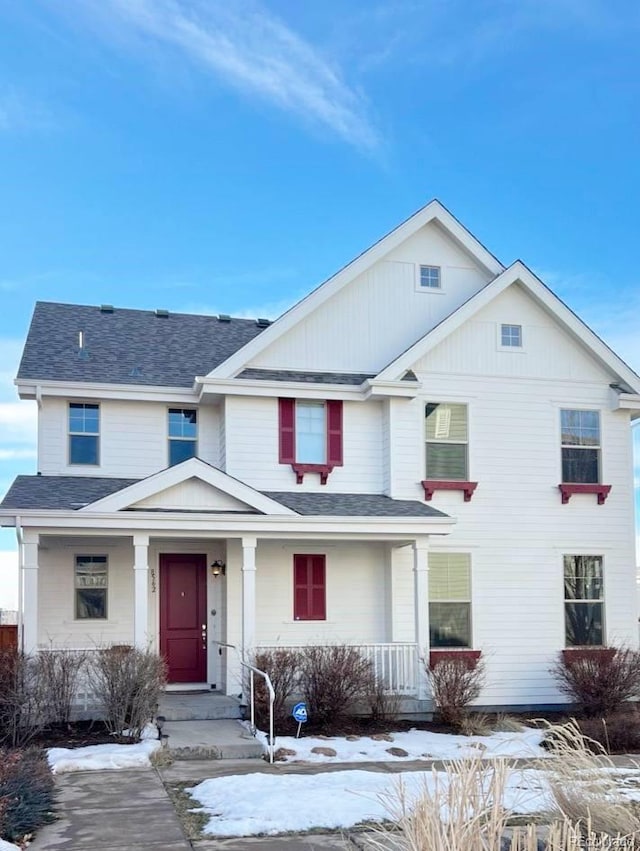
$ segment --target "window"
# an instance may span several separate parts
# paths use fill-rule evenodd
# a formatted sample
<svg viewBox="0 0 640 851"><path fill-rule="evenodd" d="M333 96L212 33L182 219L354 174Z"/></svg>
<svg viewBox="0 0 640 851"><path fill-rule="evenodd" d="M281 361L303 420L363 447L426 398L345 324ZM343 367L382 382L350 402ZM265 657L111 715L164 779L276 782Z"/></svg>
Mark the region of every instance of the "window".
<svg viewBox="0 0 640 851"><path fill-rule="evenodd" d="M107 619L107 612L108 569L106 556L75 556L75 619Z"/></svg>
<svg viewBox="0 0 640 851"><path fill-rule="evenodd" d="M562 481L568 483L600 483L600 420L598 411L576 410L561 410L562 471Z"/></svg>
<svg viewBox="0 0 640 851"><path fill-rule="evenodd" d="M583 555L564 555L565 638L567 646L602 646L604 642L603 607L603 561L601 556Z"/></svg>
<svg viewBox="0 0 640 851"><path fill-rule="evenodd" d="M326 555L318 555L296 554L294 558L294 620L326 620Z"/></svg>
<svg viewBox="0 0 640 851"><path fill-rule="evenodd" d="M197 445L197 411L192 409L172 409L168 410L169 458L169 465L173 466L196 455Z"/></svg>
<svg viewBox="0 0 640 851"><path fill-rule="evenodd" d="M341 400L311 401L279 398L279 463L284 464L291 464L298 476L298 483L301 483L304 472L312 468L321 474L321 484L326 483L326 477L333 468L343 464L343 404Z"/></svg>
<svg viewBox="0 0 640 851"><path fill-rule="evenodd" d="M471 647L471 582L470 555L462 553L429 553L429 612L430 648Z"/></svg>
<svg viewBox="0 0 640 851"><path fill-rule="evenodd" d="M502 324L500 331L500 346L507 348L522 348L522 325Z"/></svg>
<svg viewBox="0 0 640 851"><path fill-rule="evenodd" d="M467 406L463 404L441 403L427 403L425 411L426 443L426 479L466 481L468 477L467 448Z"/></svg>
<svg viewBox="0 0 640 851"><path fill-rule="evenodd" d="M441 289L441 270L439 266L420 265L419 270L419 285L421 289Z"/></svg>
<svg viewBox="0 0 640 851"><path fill-rule="evenodd" d="M295 428L296 432L296 462L301 463L325 464L327 447L325 404L320 402L297 401L296 408Z"/></svg>
<svg viewBox="0 0 640 851"><path fill-rule="evenodd" d="M80 465L99 465L99 443L100 417L99 404L69 403L69 463Z"/></svg>

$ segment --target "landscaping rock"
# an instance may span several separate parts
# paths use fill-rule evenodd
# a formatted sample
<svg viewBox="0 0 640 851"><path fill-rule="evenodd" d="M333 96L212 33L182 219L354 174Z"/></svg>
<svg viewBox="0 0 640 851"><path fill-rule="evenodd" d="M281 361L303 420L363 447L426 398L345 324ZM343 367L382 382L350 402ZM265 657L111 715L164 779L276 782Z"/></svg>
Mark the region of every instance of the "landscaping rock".
<svg viewBox="0 0 640 851"><path fill-rule="evenodd" d="M379 733L377 734L371 734L370 738L375 741L380 741L393 742L394 738L390 734L386 733Z"/></svg>
<svg viewBox="0 0 640 851"><path fill-rule="evenodd" d="M311 749L312 753L329 757L334 757L338 754L333 748L317 746Z"/></svg>
<svg viewBox="0 0 640 851"><path fill-rule="evenodd" d="M353 742L355 741L359 741L361 737L357 735L347 735L345 740Z"/></svg>
<svg viewBox="0 0 640 851"><path fill-rule="evenodd" d="M281 761L285 760L288 756L296 756L296 751L288 748L281 747L276 750L274 754L274 761Z"/></svg>
<svg viewBox="0 0 640 851"><path fill-rule="evenodd" d="M393 747L386 749L386 752L396 757L408 757L409 755L407 751L399 747Z"/></svg>

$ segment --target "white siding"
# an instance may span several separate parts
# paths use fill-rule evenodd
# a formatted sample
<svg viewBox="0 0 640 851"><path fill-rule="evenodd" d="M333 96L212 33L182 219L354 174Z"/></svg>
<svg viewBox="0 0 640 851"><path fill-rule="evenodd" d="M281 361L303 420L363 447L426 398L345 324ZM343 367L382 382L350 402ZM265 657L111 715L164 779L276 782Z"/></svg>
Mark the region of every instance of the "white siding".
<svg viewBox="0 0 640 851"><path fill-rule="evenodd" d="M131 507L137 509L149 508L154 509L172 510L233 511L254 511L247 504L213 487L207 483L194 477L133 504Z"/></svg>
<svg viewBox="0 0 640 851"><path fill-rule="evenodd" d="M378 371L486 284L490 277L433 221L352 282L254 359L251 365L255 367L363 372ZM416 291L417 270L420 264L440 266L442 271L442 291Z"/></svg>
<svg viewBox="0 0 640 851"><path fill-rule="evenodd" d="M277 398L229 397L226 401L226 472L261 490L320 490L327 492L381 493L383 489L382 440L382 404L378 402L345 402L343 408L344 465L333 470L325 486L320 485L318 474L306 474L302 485L296 485L296 477L290 466L278 463L278 402Z"/></svg>
<svg viewBox="0 0 640 851"><path fill-rule="evenodd" d="M602 554L605 567L605 606L607 642L637 645L633 488L629 413L609 410L609 375L575 342L563 335L544 312L517 290L507 292L413 367L425 389L418 403L397 402L391 444L398 448L392 490L395 496L423 498L420 481L424 476L424 403L430 401L466 402L469 407L469 478L479 483L471 502L465 503L461 492L436 492L430 504L458 519L451 536L432 544L440 550L471 553L472 570L474 646L486 654L489 681L480 704L518 704L562 701L547 671L564 643L563 553ZM561 482L560 409L576 407L601 411L602 481L613 486L605 505L599 506L594 495L573 496L567 505L562 505L557 485ZM394 640L410 640L413 635L413 587L410 549L394 550ZM497 323L523 324L524 352L501 352L497 345Z"/></svg>
<svg viewBox="0 0 640 851"><path fill-rule="evenodd" d="M141 478L168 467L167 411L169 407L179 407L160 403L105 400L100 403L100 462L98 466L68 464L68 402L62 398L44 398L40 414L38 469L44 475L78 475ZM199 406L198 411L198 453L202 459L215 465L219 464L219 409L209 406Z"/></svg>

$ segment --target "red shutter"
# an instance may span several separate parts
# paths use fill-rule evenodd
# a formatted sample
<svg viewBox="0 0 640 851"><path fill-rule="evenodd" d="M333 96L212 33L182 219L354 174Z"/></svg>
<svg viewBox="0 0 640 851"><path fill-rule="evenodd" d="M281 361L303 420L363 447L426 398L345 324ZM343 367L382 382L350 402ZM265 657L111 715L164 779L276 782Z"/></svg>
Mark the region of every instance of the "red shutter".
<svg viewBox="0 0 640 851"><path fill-rule="evenodd" d="M341 400L331 400L326 402L327 430L327 465L332 466L343 466L343 404Z"/></svg>
<svg viewBox="0 0 640 851"><path fill-rule="evenodd" d="M326 620L326 557L322 555L309 555L295 554L294 559L294 620Z"/></svg>
<svg viewBox="0 0 640 851"><path fill-rule="evenodd" d="M279 398L279 462L283 464L291 464L295 462L295 400L287 398Z"/></svg>

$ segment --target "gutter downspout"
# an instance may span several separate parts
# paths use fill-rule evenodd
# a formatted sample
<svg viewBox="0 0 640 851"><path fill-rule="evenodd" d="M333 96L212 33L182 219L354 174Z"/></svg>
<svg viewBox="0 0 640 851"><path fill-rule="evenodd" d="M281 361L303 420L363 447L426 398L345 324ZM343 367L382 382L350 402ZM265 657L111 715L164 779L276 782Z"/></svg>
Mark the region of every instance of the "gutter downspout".
<svg viewBox="0 0 640 851"><path fill-rule="evenodd" d="M23 595L23 532L19 516L16 516L15 526L16 532L16 537L18 545L18 645L21 650L24 650L23 621L23 610L24 606Z"/></svg>

